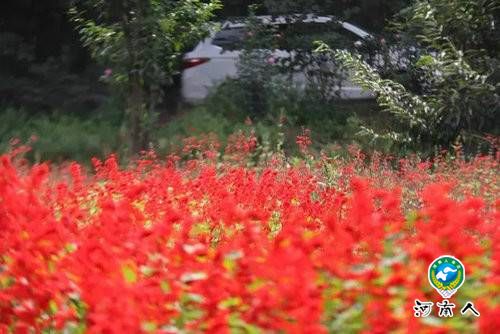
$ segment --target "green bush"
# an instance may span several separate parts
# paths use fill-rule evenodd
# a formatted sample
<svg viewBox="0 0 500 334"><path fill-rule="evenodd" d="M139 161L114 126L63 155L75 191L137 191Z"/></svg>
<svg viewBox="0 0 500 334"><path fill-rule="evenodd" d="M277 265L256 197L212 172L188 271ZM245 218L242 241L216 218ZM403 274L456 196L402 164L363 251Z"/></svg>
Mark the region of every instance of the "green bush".
<svg viewBox="0 0 500 334"><path fill-rule="evenodd" d="M405 10L394 25L397 30L414 38L421 48L421 54L413 65L418 71L419 91L413 91L398 81L386 79L358 56L354 56L345 51L336 51L336 58L353 73L353 81L359 85L376 93L379 105L400 121L400 128L377 133L371 129L366 129L366 133L376 139L391 140L395 143L398 150L409 149L431 154L437 149L449 149L458 145L463 146L467 154L472 154L490 147L488 138L490 134L498 135L499 131L497 119L500 103L500 85L496 79L500 68L498 54L500 43L493 36L499 35L495 25L495 15L500 9L498 2L487 0L478 1L466 0L452 0L445 2L437 1L417 1Z"/></svg>

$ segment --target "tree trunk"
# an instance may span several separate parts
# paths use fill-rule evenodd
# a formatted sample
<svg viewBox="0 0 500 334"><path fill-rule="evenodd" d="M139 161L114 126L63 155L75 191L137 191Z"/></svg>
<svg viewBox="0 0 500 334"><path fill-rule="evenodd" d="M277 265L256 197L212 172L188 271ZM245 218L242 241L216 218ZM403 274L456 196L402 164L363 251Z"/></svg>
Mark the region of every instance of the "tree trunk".
<svg viewBox="0 0 500 334"><path fill-rule="evenodd" d="M127 125L129 137L130 153L136 154L143 150L147 149L149 138L149 130L146 125L146 121L148 116L148 94L143 79L139 73L142 65L142 54L147 46L140 43L144 41L142 29L150 6L149 0L135 0L133 8L135 8L136 12L133 19L129 18L127 10L123 11L122 21L122 25L125 35L129 60L128 65L129 75L127 105Z"/></svg>
<svg viewBox="0 0 500 334"><path fill-rule="evenodd" d="M147 143L146 133L143 128L143 120L146 110L144 94L144 90L138 75L131 75L129 79L129 95L127 99L128 130L130 150L132 154L138 153L142 150L146 149Z"/></svg>

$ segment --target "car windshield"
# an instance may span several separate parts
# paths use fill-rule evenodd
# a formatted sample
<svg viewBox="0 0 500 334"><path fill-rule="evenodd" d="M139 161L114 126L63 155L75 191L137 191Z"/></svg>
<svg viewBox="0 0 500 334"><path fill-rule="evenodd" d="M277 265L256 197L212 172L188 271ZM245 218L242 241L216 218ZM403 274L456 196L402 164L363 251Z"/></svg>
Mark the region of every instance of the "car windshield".
<svg viewBox="0 0 500 334"><path fill-rule="evenodd" d="M335 48L349 48L353 46L355 42L361 38L345 28L340 24L332 21L333 22L321 23L301 22L290 24L267 25L258 31L256 36L248 31L248 27L239 27L227 28L220 31L215 35L212 43L225 49L232 50L238 50L244 48L246 40L251 36L255 36L258 42L251 44L268 49L297 50L303 50L310 51L314 46L314 41L322 41Z"/></svg>

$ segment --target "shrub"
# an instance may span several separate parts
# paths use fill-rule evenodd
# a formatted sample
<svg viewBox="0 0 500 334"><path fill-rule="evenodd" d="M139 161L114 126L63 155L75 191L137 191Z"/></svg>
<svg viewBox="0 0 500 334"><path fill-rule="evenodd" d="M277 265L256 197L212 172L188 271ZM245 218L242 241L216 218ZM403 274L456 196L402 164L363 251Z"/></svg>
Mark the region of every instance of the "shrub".
<svg viewBox="0 0 500 334"><path fill-rule="evenodd" d="M419 71L420 92L413 92L398 82L381 77L375 70L359 58L344 51L336 51L337 59L347 66L353 74L356 83L377 93L379 104L398 119L402 126L402 131L388 131L382 134L365 131L375 137L389 138L402 145L429 153L436 148L450 148L458 142L465 146L472 153L478 145L487 146L486 133L498 133L498 128L495 121L499 110L499 86L495 79L498 74L498 39L492 38L496 33L495 15L499 8L496 1L417 1L404 11L395 27L401 32L411 36L417 41L422 52L414 65Z"/></svg>

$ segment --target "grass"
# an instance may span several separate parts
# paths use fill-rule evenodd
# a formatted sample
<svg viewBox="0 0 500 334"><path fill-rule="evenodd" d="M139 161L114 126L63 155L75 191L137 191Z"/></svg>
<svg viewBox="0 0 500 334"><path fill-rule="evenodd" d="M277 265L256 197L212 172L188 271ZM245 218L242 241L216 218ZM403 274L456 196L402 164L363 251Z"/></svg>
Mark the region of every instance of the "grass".
<svg viewBox="0 0 500 334"><path fill-rule="evenodd" d="M253 131L260 143L272 149L282 146L286 153L293 156L299 152L295 140L302 133L304 128L310 129L313 142L313 148L317 150L333 145L347 145L355 140L361 121L380 128L386 125L385 119L380 117L380 110L374 101L341 101L329 104L297 99L288 105L282 101L274 102L266 114L253 115L246 113L244 108L229 94L219 91L208 99L204 104L195 106L183 106L153 131L156 142L154 147L159 154L166 154L182 146L185 138L202 136L209 134L219 139L223 145L227 142L228 137L240 131L246 132ZM121 105L111 98L99 109L89 114L56 112L50 113L35 113L31 111L6 107L0 109L0 152L8 150L12 140L29 145L32 149L27 157L34 162L46 161L61 162L67 160L87 162L93 157L103 157L113 153L124 154L126 147L126 135L122 124L123 114ZM248 123L251 118L251 127Z"/></svg>
<svg viewBox="0 0 500 334"><path fill-rule="evenodd" d="M31 148L28 158L34 161L48 161L61 162L67 160L87 161L93 156L102 157L119 150L121 145L119 134L119 127L111 121L93 116L84 118L71 115L51 114L34 115L21 109L6 108L0 114L0 151L7 151L13 142L28 144Z"/></svg>

